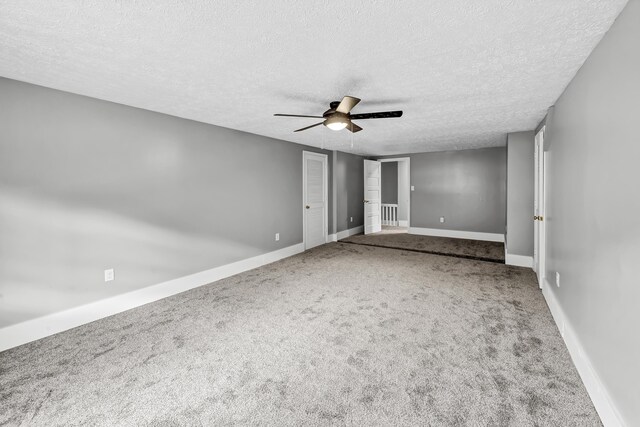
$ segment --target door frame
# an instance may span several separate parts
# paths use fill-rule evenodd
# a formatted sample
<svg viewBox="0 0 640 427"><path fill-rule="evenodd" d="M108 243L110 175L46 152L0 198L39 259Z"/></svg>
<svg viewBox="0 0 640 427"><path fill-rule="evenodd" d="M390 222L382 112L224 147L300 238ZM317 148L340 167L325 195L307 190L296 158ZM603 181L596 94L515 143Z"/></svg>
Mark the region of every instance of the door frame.
<svg viewBox="0 0 640 427"><path fill-rule="evenodd" d="M307 250L306 233L307 222L306 219L306 210L305 206L307 193L307 187L306 162L307 158L315 158L322 161L323 169L323 178L324 183L323 188L323 197L324 201L323 218L324 223L323 225L324 239L326 244L329 240L328 231L328 155L309 151L303 151L302 160L303 165L302 198L302 203L301 207L302 211L303 227L302 233L303 235L303 244L304 250Z"/></svg>
<svg viewBox="0 0 640 427"><path fill-rule="evenodd" d="M545 282L546 274L546 225L547 221L546 212L546 183L545 152L544 147L545 125L535 134L534 147L534 246L534 250L533 269L537 276L540 288L542 289Z"/></svg>
<svg viewBox="0 0 640 427"><path fill-rule="evenodd" d="M410 163L410 157L400 157L398 158L391 158L377 159L377 161L382 162L405 162L407 166L408 179L407 182L407 192L408 196L407 209L407 227L411 227L411 181L410 168L411 170Z"/></svg>

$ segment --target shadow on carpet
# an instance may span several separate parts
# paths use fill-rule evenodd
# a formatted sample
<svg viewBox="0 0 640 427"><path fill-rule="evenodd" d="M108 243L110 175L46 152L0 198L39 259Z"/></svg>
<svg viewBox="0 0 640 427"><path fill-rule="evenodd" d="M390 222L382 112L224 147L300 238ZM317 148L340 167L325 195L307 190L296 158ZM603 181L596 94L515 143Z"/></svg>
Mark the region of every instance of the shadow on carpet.
<svg viewBox="0 0 640 427"><path fill-rule="evenodd" d="M404 250L476 260L505 264L504 243L442 237L417 235L405 233L389 233L385 231L366 235L360 234L341 239L339 242Z"/></svg>

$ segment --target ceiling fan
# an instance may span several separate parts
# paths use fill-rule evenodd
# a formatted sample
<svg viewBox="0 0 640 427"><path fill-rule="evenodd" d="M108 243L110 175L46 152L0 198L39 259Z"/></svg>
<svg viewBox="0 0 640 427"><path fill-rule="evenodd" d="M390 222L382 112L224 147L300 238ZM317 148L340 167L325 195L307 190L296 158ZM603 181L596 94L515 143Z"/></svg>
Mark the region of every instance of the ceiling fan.
<svg viewBox="0 0 640 427"><path fill-rule="evenodd" d="M362 130L362 128L351 121L354 120L375 119L401 117L404 111L394 111L354 114L349 113L360 101L360 99L346 95L341 101L334 101L330 103L330 109L324 112L322 116L283 114L274 114L274 116L289 117L319 118L325 121L293 131L300 132L320 125L324 125L332 130L338 131L345 128L354 133Z"/></svg>

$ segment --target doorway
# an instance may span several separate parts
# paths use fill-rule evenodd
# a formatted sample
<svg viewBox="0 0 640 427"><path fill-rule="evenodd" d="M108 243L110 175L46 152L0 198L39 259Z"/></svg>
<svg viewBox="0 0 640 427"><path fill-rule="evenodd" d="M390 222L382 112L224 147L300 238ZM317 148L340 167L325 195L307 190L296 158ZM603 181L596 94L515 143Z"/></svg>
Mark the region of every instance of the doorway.
<svg viewBox="0 0 640 427"><path fill-rule="evenodd" d="M327 155L311 152L303 151L303 241L305 250L321 245L327 242L328 229L328 188Z"/></svg>
<svg viewBox="0 0 640 427"><path fill-rule="evenodd" d="M545 127L543 126L535 137L534 172L534 211L533 215L534 225L534 260L533 267L538 279L539 287L542 288L545 278L546 221L545 214L545 164L544 137Z"/></svg>
<svg viewBox="0 0 640 427"><path fill-rule="evenodd" d="M381 205L382 230L387 233L404 233L408 232L410 215L410 159L408 158L401 158L381 159L382 173Z"/></svg>
<svg viewBox="0 0 640 427"><path fill-rule="evenodd" d="M379 233L407 233L410 225L410 157L373 160L364 160L364 195L365 226L364 234Z"/></svg>

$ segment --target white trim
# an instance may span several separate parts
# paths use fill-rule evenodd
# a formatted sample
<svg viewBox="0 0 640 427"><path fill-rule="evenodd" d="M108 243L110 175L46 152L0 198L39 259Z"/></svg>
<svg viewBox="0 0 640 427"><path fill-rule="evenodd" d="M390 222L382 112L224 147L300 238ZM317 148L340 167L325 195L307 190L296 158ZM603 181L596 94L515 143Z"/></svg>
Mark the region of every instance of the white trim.
<svg viewBox="0 0 640 427"><path fill-rule="evenodd" d="M401 220L399 222L399 227L408 227L409 225L409 221Z"/></svg>
<svg viewBox="0 0 640 427"><path fill-rule="evenodd" d="M299 243L288 247L179 278L77 307L13 325L0 329L0 351L2 351L94 321L198 287L295 255L304 251L303 243Z"/></svg>
<svg viewBox="0 0 640 427"><path fill-rule="evenodd" d="M542 221L534 220L534 244L533 269L537 276L540 288L542 288L546 274L545 259L546 261L546 212L545 212L547 185L545 162L546 158L544 147L544 139L546 125L543 125L539 132L535 135L534 160L534 216L542 216Z"/></svg>
<svg viewBox="0 0 640 427"><path fill-rule="evenodd" d="M322 160L323 168L324 186L323 184L324 216L324 234L328 236L328 155L309 151L303 151L303 186L302 210L303 222L303 246L305 251L307 249L306 242L306 210L305 206L307 198L306 193L307 189L306 182L307 177L306 172L306 158L311 157L318 157ZM327 238L325 238L325 243L327 243Z"/></svg>
<svg viewBox="0 0 640 427"><path fill-rule="evenodd" d="M327 235L326 241L327 243L332 242L336 242L337 240L337 235L338 234L335 233Z"/></svg>
<svg viewBox="0 0 640 427"><path fill-rule="evenodd" d="M465 231L441 229L410 227L408 231L409 234L456 238L487 241L498 242L504 242L504 234Z"/></svg>
<svg viewBox="0 0 640 427"><path fill-rule="evenodd" d="M522 267L533 268L533 256L525 256L507 253L505 249L505 264L510 265Z"/></svg>
<svg viewBox="0 0 640 427"><path fill-rule="evenodd" d="M356 227L353 228L338 232L337 235L337 240L340 240L356 234L360 234L364 232L364 225Z"/></svg>
<svg viewBox="0 0 640 427"><path fill-rule="evenodd" d="M545 278L542 288L542 292L552 315L570 354L574 364L597 411L605 427L622 427L626 425L606 387L599 377L573 328L553 292L550 283Z"/></svg>

